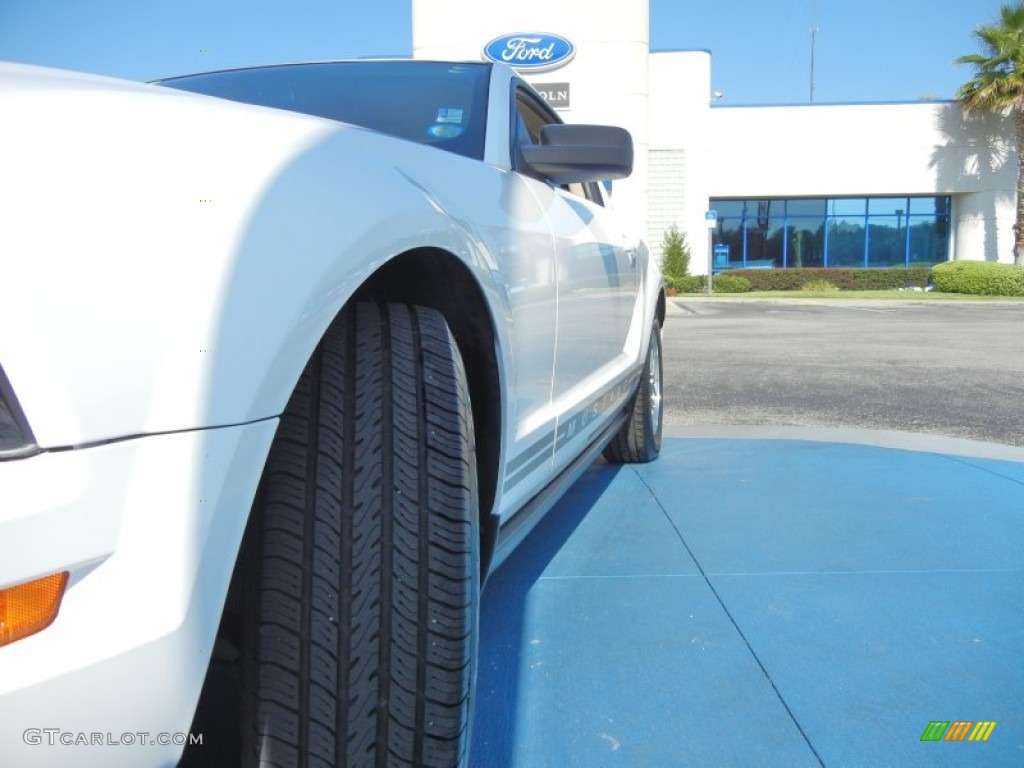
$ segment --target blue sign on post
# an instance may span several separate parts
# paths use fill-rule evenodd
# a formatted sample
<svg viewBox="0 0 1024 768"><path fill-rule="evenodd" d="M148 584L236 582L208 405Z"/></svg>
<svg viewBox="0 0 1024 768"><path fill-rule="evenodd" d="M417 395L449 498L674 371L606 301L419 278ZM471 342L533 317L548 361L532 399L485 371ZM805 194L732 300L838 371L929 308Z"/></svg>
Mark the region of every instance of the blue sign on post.
<svg viewBox="0 0 1024 768"><path fill-rule="evenodd" d="M715 228L717 224L717 210L707 210L704 216L706 225L709 229L711 228Z"/></svg>

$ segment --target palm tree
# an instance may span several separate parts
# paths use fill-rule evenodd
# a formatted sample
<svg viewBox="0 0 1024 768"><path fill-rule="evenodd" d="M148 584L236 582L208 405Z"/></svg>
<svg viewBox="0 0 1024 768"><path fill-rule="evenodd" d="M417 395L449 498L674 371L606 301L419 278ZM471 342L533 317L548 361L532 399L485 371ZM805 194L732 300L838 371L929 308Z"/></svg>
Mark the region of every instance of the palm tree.
<svg viewBox="0 0 1024 768"><path fill-rule="evenodd" d="M1016 220L1014 227L1014 264L1024 267L1024 3L1001 5L999 22L977 28L973 35L982 45L987 53L965 55L956 60L958 64L966 64L975 66L975 76L959 88L956 96L966 111L980 111L1009 112L1013 117L1017 142L1018 168Z"/></svg>

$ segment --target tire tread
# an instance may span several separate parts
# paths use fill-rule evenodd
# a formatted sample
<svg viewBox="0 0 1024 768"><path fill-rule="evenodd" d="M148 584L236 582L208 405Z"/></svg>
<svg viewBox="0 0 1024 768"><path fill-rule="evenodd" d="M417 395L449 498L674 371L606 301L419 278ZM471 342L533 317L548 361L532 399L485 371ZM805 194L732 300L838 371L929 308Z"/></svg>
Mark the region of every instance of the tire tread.
<svg viewBox="0 0 1024 768"><path fill-rule="evenodd" d="M247 724L243 745L249 765L452 766L466 761L476 602L476 480L468 389L457 347L440 313L420 307L361 303L346 310L326 333L286 408L270 456L256 516L258 548L251 574L252 607L244 648L243 701Z"/></svg>

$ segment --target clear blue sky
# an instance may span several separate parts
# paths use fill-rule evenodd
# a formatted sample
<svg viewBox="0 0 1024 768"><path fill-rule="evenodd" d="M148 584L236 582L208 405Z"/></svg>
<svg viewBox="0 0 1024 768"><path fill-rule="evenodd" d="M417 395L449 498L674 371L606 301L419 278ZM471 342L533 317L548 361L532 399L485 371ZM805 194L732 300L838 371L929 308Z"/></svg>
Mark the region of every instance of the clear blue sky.
<svg viewBox="0 0 1024 768"><path fill-rule="evenodd" d="M953 97L957 86L970 77L970 68L952 65L957 56L979 50L970 34L977 25L997 19L999 0L651 0L651 49L704 49L712 51L713 88L724 93L722 104L804 103L809 99L811 26L817 16L815 95L816 102L896 101ZM279 62L411 53L411 0L22 0L0 0L0 59L83 70L140 80L226 67ZM547 32L542 16L535 26Z"/></svg>

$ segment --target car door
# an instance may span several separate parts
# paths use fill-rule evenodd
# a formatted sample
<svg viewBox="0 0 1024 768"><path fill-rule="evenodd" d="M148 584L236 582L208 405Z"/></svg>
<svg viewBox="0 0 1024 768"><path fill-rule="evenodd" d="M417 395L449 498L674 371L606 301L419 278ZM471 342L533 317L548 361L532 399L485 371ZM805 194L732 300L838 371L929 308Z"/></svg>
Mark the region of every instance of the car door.
<svg viewBox="0 0 1024 768"><path fill-rule="evenodd" d="M554 463L556 470L566 465L593 439L604 423L602 417L629 395L637 360L627 346L637 305L639 260L624 232L605 208L602 189L594 182L558 187L534 175L520 160L520 167L547 218L553 237L557 300L554 373L551 387L552 406L557 422ZM516 94L517 130L513 132L516 143L537 142L541 125L561 121L532 91L521 87Z"/></svg>
<svg viewBox="0 0 1024 768"><path fill-rule="evenodd" d="M508 303L509 353L510 365L507 372L506 430L501 495L502 525L506 523L508 514L522 508L551 478L557 418L551 406L551 390L554 368L556 338L553 331L557 324L557 294L555 252L546 218L527 179L514 172L499 173L501 207L507 220L503 226L493 228L488 236L501 263ZM478 188L475 193L484 196L486 191Z"/></svg>

